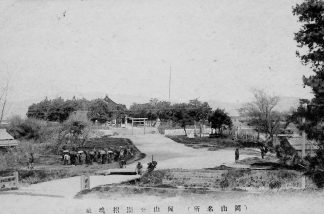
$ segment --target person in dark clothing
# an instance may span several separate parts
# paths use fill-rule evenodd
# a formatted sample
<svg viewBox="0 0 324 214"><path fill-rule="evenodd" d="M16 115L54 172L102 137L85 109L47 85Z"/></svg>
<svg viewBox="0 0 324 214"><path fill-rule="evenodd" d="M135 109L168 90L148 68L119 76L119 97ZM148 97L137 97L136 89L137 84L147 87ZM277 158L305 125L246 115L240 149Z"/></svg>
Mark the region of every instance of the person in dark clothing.
<svg viewBox="0 0 324 214"><path fill-rule="evenodd" d="M95 155L94 151L90 151L89 154L89 159L91 166L93 164L94 158L94 153Z"/></svg>
<svg viewBox="0 0 324 214"><path fill-rule="evenodd" d="M107 156L106 153L104 154L102 154L101 157L102 164L105 164L106 162L107 157L106 159Z"/></svg>
<svg viewBox="0 0 324 214"><path fill-rule="evenodd" d="M74 165L75 163L75 158L73 153L70 153L70 161L71 165Z"/></svg>
<svg viewBox="0 0 324 214"><path fill-rule="evenodd" d="M90 164L90 160L89 153L86 151L84 151L85 157L85 162L88 166Z"/></svg>
<svg viewBox="0 0 324 214"><path fill-rule="evenodd" d="M78 153L78 162L81 166L83 164L82 161L82 154Z"/></svg>
<svg viewBox="0 0 324 214"><path fill-rule="evenodd" d="M138 162L137 166L136 167L136 172L139 176L140 175L142 174L142 170L143 166L142 166L141 162Z"/></svg>
<svg viewBox="0 0 324 214"><path fill-rule="evenodd" d="M239 159L239 150L240 149L236 148L235 153L235 161L236 163Z"/></svg>
<svg viewBox="0 0 324 214"><path fill-rule="evenodd" d="M266 150L262 147L260 147L261 153L261 158L264 159L265 151Z"/></svg>
<svg viewBox="0 0 324 214"><path fill-rule="evenodd" d="M157 166L157 162L155 161L151 161L153 162L149 162L148 165L147 170L148 172L152 172L156 167Z"/></svg>
<svg viewBox="0 0 324 214"><path fill-rule="evenodd" d="M116 163L119 159L119 151L116 150L114 153L115 154L114 157L114 161L116 161Z"/></svg>
<svg viewBox="0 0 324 214"><path fill-rule="evenodd" d="M29 169L33 169L34 158L34 154L32 153L31 152L28 160L28 164L29 162L28 167Z"/></svg>

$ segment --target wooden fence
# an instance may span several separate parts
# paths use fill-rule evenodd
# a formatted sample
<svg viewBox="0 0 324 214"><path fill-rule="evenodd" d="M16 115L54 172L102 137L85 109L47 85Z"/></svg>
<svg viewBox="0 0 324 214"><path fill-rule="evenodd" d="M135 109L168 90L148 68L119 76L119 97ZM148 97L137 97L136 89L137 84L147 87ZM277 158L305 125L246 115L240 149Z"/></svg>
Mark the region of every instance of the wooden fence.
<svg viewBox="0 0 324 214"><path fill-rule="evenodd" d="M0 177L0 191L3 190L17 189L18 187L19 182L18 177L18 172L14 172L12 176L2 177Z"/></svg>

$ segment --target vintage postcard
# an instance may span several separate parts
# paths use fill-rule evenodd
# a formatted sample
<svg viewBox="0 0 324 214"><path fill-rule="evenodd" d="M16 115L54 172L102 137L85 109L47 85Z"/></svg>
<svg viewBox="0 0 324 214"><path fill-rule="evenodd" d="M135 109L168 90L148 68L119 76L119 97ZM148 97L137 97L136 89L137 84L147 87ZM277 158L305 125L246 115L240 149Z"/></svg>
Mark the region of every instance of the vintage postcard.
<svg viewBox="0 0 324 214"><path fill-rule="evenodd" d="M239 214L324 213L324 0L85 0L0 0L0 214L11 214L204 214L208 213Z"/></svg>

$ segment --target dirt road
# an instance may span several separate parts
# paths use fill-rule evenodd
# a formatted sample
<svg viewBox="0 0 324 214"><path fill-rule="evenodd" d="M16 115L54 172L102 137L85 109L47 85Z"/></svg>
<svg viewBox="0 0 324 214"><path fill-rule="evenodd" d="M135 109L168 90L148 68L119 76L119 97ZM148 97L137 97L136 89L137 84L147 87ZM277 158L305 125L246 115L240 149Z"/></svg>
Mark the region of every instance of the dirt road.
<svg viewBox="0 0 324 214"><path fill-rule="evenodd" d="M130 197L120 196L113 199L102 199L91 196L83 199L73 199L73 197L80 189L80 177L74 177L63 179L37 184L22 188L18 191L4 192L0 193L0 211L6 213L21 213L25 214L32 213L86 213L86 209L91 209L92 213L99 213L100 208L105 208L107 213L113 213L113 206L120 206L120 213L126 213L127 206L131 206L135 209L134 213L140 213L142 208L153 211L153 207L157 205L161 207L160 213L167 213L167 206L171 205L175 206L179 213L194 213L193 206L196 205L201 207L201 213L207 213L207 207L211 205L215 206L215 210L219 211L222 204L228 205L228 209L232 210L235 204L247 205L248 210L244 210L245 213L260 213L260 209L265 213L286 213L289 211L301 211L297 213L316 213L324 207L321 203L315 203L324 199L323 194L319 192L316 197L307 198L303 195L299 194L293 198L289 195L269 196L256 197L250 194L245 193L239 197L234 197L237 193L228 193L220 192L218 198L204 198L203 196L196 198L183 198L179 197L167 198L161 198L153 196L146 196ZM150 161L152 155L158 162L158 169L169 168L179 168L196 169L216 166L221 164L234 165L234 151L230 150L221 150L215 151L199 150L184 146L160 135L147 134L149 135L127 135L141 151L147 154L147 157L141 161L144 166ZM133 176L111 175L109 176L91 176L91 187L106 184L117 183L137 177ZM126 167L131 170L135 169L135 163ZM284 200L287 206L279 212ZM192 207L190 212L187 207ZM248 156L241 156L242 159Z"/></svg>
<svg viewBox="0 0 324 214"><path fill-rule="evenodd" d="M186 169L195 169L208 168L218 166L223 164L229 166L240 167L240 165L235 164L234 157L234 149L228 149L213 151L209 151L206 149L196 149L188 147L182 144L177 143L172 140L161 135L155 134L150 134L146 135L128 135L127 138L131 139L134 144L144 153L147 154L146 158L140 162L145 164L151 161L153 155L154 160L158 161L157 169L183 168ZM239 159L243 159L249 157L255 157L252 155L241 155ZM133 164L128 167L135 167L136 163Z"/></svg>

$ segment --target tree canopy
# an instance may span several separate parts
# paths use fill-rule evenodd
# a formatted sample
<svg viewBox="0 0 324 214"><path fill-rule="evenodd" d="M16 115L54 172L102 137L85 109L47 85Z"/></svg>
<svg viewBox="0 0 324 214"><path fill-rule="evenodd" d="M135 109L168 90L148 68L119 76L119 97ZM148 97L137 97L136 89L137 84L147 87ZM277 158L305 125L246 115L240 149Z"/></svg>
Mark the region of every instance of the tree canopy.
<svg viewBox="0 0 324 214"><path fill-rule="evenodd" d="M299 57L303 64L310 66L314 74L307 77L303 76L304 85L310 87L314 95L314 98L310 100L301 100L301 105L293 115L292 118L296 120L302 116L306 119L305 123L299 123L299 128L303 129L307 134L308 138L320 140L322 143L324 139L324 97L324 1L320 0L306 0L300 4L297 4L293 9L293 14L298 17L298 20L302 25L299 31L295 35L295 40L297 41L299 49L297 52L297 56Z"/></svg>
<svg viewBox="0 0 324 214"><path fill-rule="evenodd" d="M107 120L116 119L120 117L126 110L126 106L124 105L118 104L113 101L107 96L105 98L92 100L90 101L86 99L78 99L74 98L65 100L60 97L50 100L47 98L38 103L33 104L28 108L27 115L28 118L33 118L45 120L50 121L62 122L68 119L72 112L75 112L79 110L84 111L88 111L88 116L91 121L107 122Z"/></svg>
<svg viewBox="0 0 324 214"><path fill-rule="evenodd" d="M211 128L216 129L218 129L220 134L222 134L223 127L224 128L231 128L232 126L232 122L230 117L225 111L225 110L217 108L210 116L208 120L211 124Z"/></svg>

